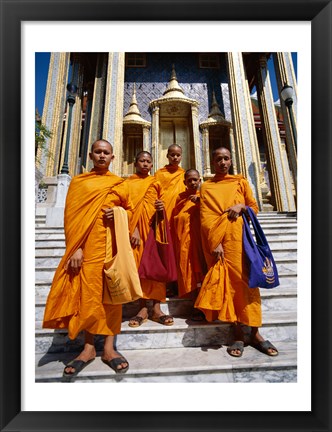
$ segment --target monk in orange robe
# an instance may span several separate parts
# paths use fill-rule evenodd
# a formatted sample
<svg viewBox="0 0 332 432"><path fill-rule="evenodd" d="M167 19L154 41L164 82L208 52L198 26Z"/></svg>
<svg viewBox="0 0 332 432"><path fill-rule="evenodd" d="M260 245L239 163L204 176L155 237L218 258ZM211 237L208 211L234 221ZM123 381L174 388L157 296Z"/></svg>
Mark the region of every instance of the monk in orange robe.
<svg viewBox="0 0 332 432"><path fill-rule="evenodd" d="M163 198L163 191L160 182L153 176L148 175L153 165L151 153L145 151L141 151L136 156L135 163L136 173L129 177L125 182L128 187L130 196L130 200L133 206L132 217L130 224L132 228L131 242L134 249L134 255L138 268L141 260L153 217L158 212L158 220L162 219L164 207ZM143 298L140 301L140 310L135 317L131 318L128 325L136 328L148 319L148 310L146 300L153 300L153 310L151 319L165 325L173 325L173 317L165 314L161 311L160 303L166 301L166 283L144 279L140 279L143 294Z"/></svg>
<svg viewBox="0 0 332 432"><path fill-rule="evenodd" d="M185 172L184 179L184 183L187 189L178 196L175 207L173 211L173 229L175 242L174 243L178 273L178 291L179 297L186 297L190 298L195 302L197 296L206 272L206 265L201 241L200 230L200 194L199 190L201 183L200 175L198 171L194 169L190 169ZM194 309L191 319L195 321L200 321L204 319L204 315L199 309Z"/></svg>
<svg viewBox="0 0 332 432"><path fill-rule="evenodd" d="M56 271L46 305L44 316L43 327L56 329L67 328L69 339L75 339L81 331L85 331L85 340L84 349L77 358L68 363L63 372L64 377L74 377L97 356L94 344L94 334L105 335L104 350L101 359L116 372L123 373L127 371L129 367L128 361L114 349L114 336L120 333L122 317L122 305L107 305L102 303L103 283L103 275L106 241L106 229L107 223L113 225L113 206L121 206L130 211L130 205L128 192L121 178L111 173L108 168L114 157L112 145L104 140L99 140L92 145L90 155L94 168L89 172L76 176L71 181L66 200L64 219L64 225L66 244L66 251Z"/></svg>
<svg viewBox="0 0 332 432"><path fill-rule="evenodd" d="M230 175L229 171L232 162L230 153L228 149L221 147L213 151L212 160L216 175L211 179L205 182L201 188L201 228L203 248L209 271L204 280L198 297L195 306L203 311L208 321L219 320L234 323L234 342L226 349L229 354L236 357L240 357L244 349L244 337L242 325L251 326L251 344L264 353L273 356L278 354L277 349L268 341L264 341L258 329L262 324L261 301L259 288L248 288L248 273L243 255L242 236L243 221L241 215L246 212L246 206L251 207L257 214L258 206L248 182L242 175Z"/></svg>
<svg viewBox="0 0 332 432"><path fill-rule="evenodd" d="M182 149L180 145L173 144L168 147L167 158L169 163L162 168L156 171L155 174L156 179L161 183L164 193L165 212L170 225L171 232L174 244L174 233L172 232L173 224L173 211L177 198L180 193L185 191L185 186L183 182L183 178L185 171L179 164L180 164L182 157ZM167 285L167 292L169 296L176 294L177 288L177 282L172 282Z"/></svg>

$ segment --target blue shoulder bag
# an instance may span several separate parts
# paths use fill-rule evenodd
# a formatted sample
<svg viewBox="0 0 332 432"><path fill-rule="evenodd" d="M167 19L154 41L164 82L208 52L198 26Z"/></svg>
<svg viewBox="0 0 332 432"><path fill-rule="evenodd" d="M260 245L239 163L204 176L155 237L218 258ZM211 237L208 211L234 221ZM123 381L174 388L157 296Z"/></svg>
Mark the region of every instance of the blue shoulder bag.
<svg viewBox="0 0 332 432"><path fill-rule="evenodd" d="M279 285L278 271L271 251L263 231L254 212L250 207L246 207L247 215L243 213L243 247L247 259L249 270L249 287L252 288L258 287L263 288L273 288ZM249 222L246 216L249 216L254 230L255 238L252 235Z"/></svg>

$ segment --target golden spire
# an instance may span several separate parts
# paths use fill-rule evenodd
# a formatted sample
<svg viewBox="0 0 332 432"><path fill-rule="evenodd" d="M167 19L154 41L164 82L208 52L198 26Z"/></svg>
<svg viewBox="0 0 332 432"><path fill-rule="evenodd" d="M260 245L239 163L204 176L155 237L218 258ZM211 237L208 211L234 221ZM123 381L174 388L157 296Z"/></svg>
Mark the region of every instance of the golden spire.
<svg viewBox="0 0 332 432"><path fill-rule="evenodd" d="M225 119L223 115L217 102L214 90L213 89L212 96L212 102L211 109L208 116L208 119L204 121L199 125L202 127L209 127L215 125L219 125L229 127L231 127L231 123Z"/></svg>
<svg viewBox="0 0 332 432"><path fill-rule="evenodd" d="M134 83L133 90L133 92L131 102L128 111L125 116L126 119L129 115L130 116L132 120L139 120L141 119L141 115L139 110L137 101L136 96L136 83Z"/></svg>
<svg viewBox="0 0 332 432"><path fill-rule="evenodd" d="M212 104L210 112L208 116L209 118L213 117L211 118L218 120L219 117L220 119L220 116L223 120L224 118L221 111L216 99L215 92L213 89L212 96Z"/></svg>
<svg viewBox="0 0 332 432"><path fill-rule="evenodd" d="M137 101L136 96L136 83L134 83L133 90L133 92L131 102L128 110L123 120L124 123L135 123L150 124L150 123L143 119L139 110Z"/></svg>
<svg viewBox="0 0 332 432"><path fill-rule="evenodd" d="M167 94L167 98L174 97L178 98L180 97L184 97L184 92L182 88L180 86L178 82L175 70L175 67L173 63L172 67L172 71L170 80L169 80L167 88L163 94L165 97Z"/></svg>

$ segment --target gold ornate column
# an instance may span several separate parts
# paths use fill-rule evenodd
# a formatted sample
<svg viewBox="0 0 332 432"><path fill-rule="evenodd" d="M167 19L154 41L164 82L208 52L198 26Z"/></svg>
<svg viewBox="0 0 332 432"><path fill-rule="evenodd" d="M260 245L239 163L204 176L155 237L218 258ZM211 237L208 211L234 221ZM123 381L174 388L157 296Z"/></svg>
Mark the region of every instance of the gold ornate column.
<svg viewBox="0 0 332 432"><path fill-rule="evenodd" d="M103 138L112 143L114 148L115 159L112 165L111 169L116 175L121 176L121 172L123 156L123 148L122 144L123 136L123 125L124 87L125 61L125 53L117 52L110 52L108 55L107 82L103 131Z"/></svg>
<svg viewBox="0 0 332 432"><path fill-rule="evenodd" d="M91 115L93 98L93 83L88 83L83 97L85 101L85 117L83 129L82 142L82 156L81 165L83 171L87 170L87 167L89 163L89 154L90 150L89 141L89 131L91 119Z"/></svg>
<svg viewBox="0 0 332 432"><path fill-rule="evenodd" d="M289 85L293 87L293 104L291 109L293 110L294 126L297 133L297 85L291 53L287 52L278 52L273 54L274 65L278 88L279 95L284 85ZM280 96L279 97L283 115L286 133L286 142L289 161L293 175L295 190L297 189L297 152L292 131L292 127L288 109Z"/></svg>
<svg viewBox="0 0 332 432"><path fill-rule="evenodd" d="M210 154L209 145L209 129L208 127L204 127L203 129L202 127L202 135L203 141L202 139L203 149L203 178L211 176Z"/></svg>
<svg viewBox="0 0 332 432"><path fill-rule="evenodd" d="M70 139L69 154L69 172L72 177L80 173L79 154L81 137L82 117L82 89L84 68L83 67L79 60L79 55L73 54L73 60L71 82L77 86L78 90L75 103L73 107L72 120Z"/></svg>
<svg viewBox="0 0 332 432"><path fill-rule="evenodd" d="M47 140L46 145L50 154L41 156L41 163L37 167L44 176L49 177L58 175L58 170L61 146L63 125L63 120L66 104L66 86L68 82L68 76L70 53L51 53L43 112L42 117L42 122L52 133L52 137Z"/></svg>
<svg viewBox="0 0 332 432"><path fill-rule="evenodd" d="M285 142L281 142L281 152L284 166L286 167L286 170L289 174L286 179L286 184L287 190L289 190L294 199L294 210L296 210L296 195L295 184L290 168L288 156L286 149L286 145Z"/></svg>
<svg viewBox="0 0 332 432"><path fill-rule="evenodd" d="M210 154L214 148L223 146L230 149L232 157L235 162L234 144L231 140L230 135L231 123L226 120L223 115L217 102L214 90L212 93L212 103L208 118L201 123L200 126L202 130L203 137L204 167L205 177L211 176L211 165ZM208 167L205 165L208 164Z"/></svg>
<svg viewBox="0 0 332 432"><path fill-rule="evenodd" d="M258 146L251 104L249 88L243 62L242 53L238 52L228 52L226 58L229 80L229 91L233 124L235 148L235 153L236 157L235 161L238 171L248 179L260 208L262 208L262 197L259 185L259 176L260 166Z"/></svg>
<svg viewBox="0 0 332 432"><path fill-rule="evenodd" d="M233 129L234 128L230 127L229 132L230 145L232 161L233 171L234 174L237 174L238 172L236 158L235 148L234 137Z"/></svg>
<svg viewBox="0 0 332 432"><path fill-rule="evenodd" d="M142 126L143 130L143 150L146 151L150 152L150 132L151 126L149 125L144 125Z"/></svg>
<svg viewBox="0 0 332 432"><path fill-rule="evenodd" d="M198 103L196 103L191 105L192 124L193 134L193 141L195 157L195 167L201 174L202 168L202 161L200 143L199 127L198 114Z"/></svg>
<svg viewBox="0 0 332 432"><path fill-rule="evenodd" d="M136 95L136 86L134 82L131 102L128 110L123 119L123 157L121 161L122 163L122 175L127 176L132 174L135 172L134 161L136 156L139 151L145 150L149 151L149 131L151 127L151 123L148 121L142 118L138 105Z"/></svg>
<svg viewBox="0 0 332 432"><path fill-rule="evenodd" d="M100 53L97 58L97 62L95 74L93 95L90 124L88 145L86 150L88 154L91 146L96 140L101 138L101 134L103 117L103 107L105 103L105 98L104 98L106 82L107 63L105 54ZM87 164L87 168L89 171L92 167L92 163L87 154L86 156Z"/></svg>
<svg viewBox="0 0 332 432"><path fill-rule="evenodd" d="M295 211L295 204L291 186L291 178L288 166L284 163L278 126L269 75L267 67L267 60L265 55L260 55L259 60L259 67L257 73L257 92L261 115L263 135L267 154L270 182L271 186L272 200L275 207L274 210L283 211Z"/></svg>
<svg viewBox="0 0 332 432"><path fill-rule="evenodd" d="M159 136L159 107L157 104L153 104L152 107L152 147L151 151L153 159L153 163L154 165L152 171L152 172L156 172L159 168L158 158Z"/></svg>

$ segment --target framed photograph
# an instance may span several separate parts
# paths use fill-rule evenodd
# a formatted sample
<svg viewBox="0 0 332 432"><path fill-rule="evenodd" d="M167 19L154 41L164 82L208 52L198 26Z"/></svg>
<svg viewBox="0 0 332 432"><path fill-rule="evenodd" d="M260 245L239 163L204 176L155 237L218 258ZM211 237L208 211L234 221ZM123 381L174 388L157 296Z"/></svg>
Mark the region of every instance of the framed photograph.
<svg viewBox="0 0 332 432"><path fill-rule="evenodd" d="M88 0L59 2L46 0L42 2L0 0L1 6L1 167L1 283L0 422L0 431L142 431L245 431L249 430L280 431L332 431L330 411L331 389L331 358L329 344L331 337L331 298L328 279L331 262L330 240L331 218L331 105L332 1L299 0L290 2L285 0L251 1L164 1L146 2L140 1ZM66 41L58 51L74 51L78 39L81 51L98 52L105 48L103 28L109 22L153 26L153 31L137 32L141 38L160 38L161 51L176 51L176 38L171 38L173 26L195 24L208 34L210 26L223 22L227 25L238 25L238 39L245 42L251 27L263 36L274 32L281 39L279 23L288 26L302 24L311 26L311 44L308 48L310 71L298 70L299 82L310 82L308 93L302 100L311 102L311 148L301 151L301 140L298 149L302 175L312 179L298 192L303 210L299 218L310 220L311 225L299 233L302 247L311 246L309 268L311 291L310 305L305 309L307 316L301 316L298 333L301 338L301 359L306 365L300 371L297 383L278 384L256 383L248 393L239 383L187 383L180 387L174 383L160 384L94 383L78 383L74 386L66 383L36 383L31 373L35 367L34 350L30 347L34 334L34 315L29 309L34 307L34 286L26 272L33 254L29 237L26 232L30 226L26 221L35 217L34 156L27 147L32 137L32 128L26 128L26 124L34 124L35 100L26 89L26 74L31 74L31 87L35 76L24 67L27 44L32 42L23 28L26 24L35 26L34 36L40 51L55 52L56 42L49 43L48 30L53 34L52 26L63 23L65 36L58 32L59 39ZM190 33L185 31L189 51L195 51ZM302 379L309 394L300 394ZM293 398L288 405L284 402L291 394ZM221 39L219 52L225 51ZM310 80L302 79L305 73L309 74ZM242 51L249 51L245 43Z"/></svg>

